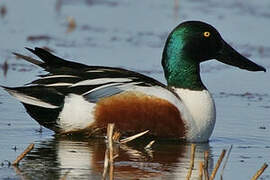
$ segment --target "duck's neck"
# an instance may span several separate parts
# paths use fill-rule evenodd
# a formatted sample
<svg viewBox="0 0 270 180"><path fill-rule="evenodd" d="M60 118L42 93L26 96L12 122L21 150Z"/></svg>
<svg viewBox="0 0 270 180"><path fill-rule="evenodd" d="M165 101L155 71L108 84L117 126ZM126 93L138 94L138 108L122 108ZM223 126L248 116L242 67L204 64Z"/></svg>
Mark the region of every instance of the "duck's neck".
<svg viewBox="0 0 270 180"><path fill-rule="evenodd" d="M201 80L200 73L200 67L199 62L195 60L191 57L187 55L183 49L184 45L179 40L178 41L174 40L174 35L173 33L168 39L165 46L163 53L162 62L162 64L167 82L168 86L174 86L172 87L187 89L200 91L206 89ZM175 38L179 38L180 37L175 37Z"/></svg>
<svg viewBox="0 0 270 180"><path fill-rule="evenodd" d="M183 61L172 64L170 64L171 67L168 67L167 71L165 71L165 78L166 76L168 86L172 86L178 88L188 89L193 90L202 90L206 89L201 80L200 73L200 69L199 65L196 65Z"/></svg>

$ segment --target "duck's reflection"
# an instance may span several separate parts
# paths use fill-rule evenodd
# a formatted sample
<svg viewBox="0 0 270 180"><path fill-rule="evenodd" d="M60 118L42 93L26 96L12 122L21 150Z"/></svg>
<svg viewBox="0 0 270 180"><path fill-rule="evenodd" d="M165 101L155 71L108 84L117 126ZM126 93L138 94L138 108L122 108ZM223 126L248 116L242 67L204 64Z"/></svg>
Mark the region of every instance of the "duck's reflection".
<svg viewBox="0 0 270 180"><path fill-rule="evenodd" d="M104 165L104 157L106 149L106 144L103 139L93 139L85 141L80 140L64 139L54 138L54 139L40 143L26 158L20 165L20 169L23 175L30 179L60 179L64 177L67 179L101 179ZM173 142L159 142L154 144L151 150L145 150L144 147L149 141L141 141L130 144L115 147L114 151L119 155L114 161L114 175L115 179L181 179L186 177L190 163L190 144L181 144ZM204 151L209 149L209 144L197 144L194 169L192 175L192 179L198 179L198 172L199 162L204 160ZM209 168L212 169L213 163L211 158L209 161Z"/></svg>

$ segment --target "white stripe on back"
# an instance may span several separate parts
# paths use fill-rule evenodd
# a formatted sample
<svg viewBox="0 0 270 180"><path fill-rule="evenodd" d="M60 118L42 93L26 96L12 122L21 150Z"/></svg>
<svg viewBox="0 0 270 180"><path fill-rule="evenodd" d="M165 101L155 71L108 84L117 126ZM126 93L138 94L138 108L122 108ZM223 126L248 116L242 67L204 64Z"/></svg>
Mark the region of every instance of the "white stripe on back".
<svg viewBox="0 0 270 180"><path fill-rule="evenodd" d="M51 76L47 76L41 77L41 79L45 79L58 78L71 78L69 77L73 78L77 78L79 76L67 75L49 75Z"/></svg>
<svg viewBox="0 0 270 180"><path fill-rule="evenodd" d="M85 80L81 81L72 85L71 87L80 86L95 85L109 83L119 83L128 82L132 81L132 79L124 78L97 78L99 79L95 79Z"/></svg>
<svg viewBox="0 0 270 180"><path fill-rule="evenodd" d="M74 84L70 83L55 83L51 84L47 84L44 86L51 87L64 86L71 86Z"/></svg>
<svg viewBox="0 0 270 180"><path fill-rule="evenodd" d="M104 72L104 70L89 70L85 72L89 73L87 72L91 73L100 72Z"/></svg>
<svg viewBox="0 0 270 180"><path fill-rule="evenodd" d="M112 69L101 68L99 69L88 70L85 72L90 72L88 73L94 72L98 72L111 71L111 72L113 71L117 71L118 70Z"/></svg>
<svg viewBox="0 0 270 180"><path fill-rule="evenodd" d="M124 90L128 90L130 88L131 90L132 86L133 86L140 83L141 82L134 82L125 84L121 83L116 83L106 84L90 90L82 94L83 96L92 92L97 91L104 88L109 87L116 86L120 89Z"/></svg>
<svg viewBox="0 0 270 180"><path fill-rule="evenodd" d="M82 96L83 96L94 91L96 91L100 89L112 86L114 86L122 84L123 83L111 83L113 84L108 84L100 86L96 88L90 90L82 94Z"/></svg>

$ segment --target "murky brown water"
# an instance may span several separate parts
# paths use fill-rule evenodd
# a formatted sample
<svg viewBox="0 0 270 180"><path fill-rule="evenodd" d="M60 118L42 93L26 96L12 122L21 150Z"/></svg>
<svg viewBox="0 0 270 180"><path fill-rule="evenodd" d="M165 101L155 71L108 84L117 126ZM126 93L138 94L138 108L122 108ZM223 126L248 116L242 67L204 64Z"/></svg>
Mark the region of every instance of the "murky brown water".
<svg viewBox="0 0 270 180"><path fill-rule="evenodd" d="M269 69L270 65L270 40L269 36L270 24L270 4L268 0L255 1L249 0L238 0L218 1L214 0L200 1L184 1L143 0L137 1L115 0L106 1L102 0L44 0L1 0L0 8L0 85L15 86L24 84L34 79L39 74L43 74L42 70L17 59L12 55L13 51L29 54L22 47L47 47L54 51L59 56L92 65L120 66L141 72L164 82L160 61L162 50L166 37L171 29L184 20L202 20L214 25L228 42L243 54ZM250 179L263 163L270 163L270 93L269 73L251 73L212 61L202 64L202 77L205 83L214 96L217 109L217 121L214 132L208 144L197 144L195 167L192 178L197 180L198 170L198 163L203 160L203 150L210 150L209 170L212 170L222 150L233 146L224 174L224 179ZM21 104L1 89L0 91L0 179L60 179L66 175L68 179L101 179L103 168L105 150L106 146L103 140L93 139L89 140L59 139L54 137L52 132L45 129L40 133L38 124L28 116ZM149 141L141 141L127 146L115 147L119 155L115 160L115 179L185 179L188 170L190 153L190 144L181 144L173 142L162 142L154 144L152 151L146 151L143 147ZM30 143L35 143L35 148L21 163L18 169L11 167L8 162L12 162ZM270 173L269 168L262 174L261 179L270 179ZM73 17L76 23L67 19ZM218 171L217 179L221 178Z"/></svg>

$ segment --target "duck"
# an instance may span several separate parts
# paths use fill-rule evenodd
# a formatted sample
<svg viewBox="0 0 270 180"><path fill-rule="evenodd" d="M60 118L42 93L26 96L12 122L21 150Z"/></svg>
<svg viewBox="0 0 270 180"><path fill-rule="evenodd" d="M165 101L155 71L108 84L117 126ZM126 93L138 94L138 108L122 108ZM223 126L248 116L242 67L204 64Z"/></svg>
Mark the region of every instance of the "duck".
<svg viewBox="0 0 270 180"><path fill-rule="evenodd" d="M36 59L16 52L15 55L27 61L44 69L48 74L41 75L35 80L21 87L1 87L21 102L29 115L41 125L53 131L58 135L77 135L88 138L93 137L105 137L108 123L114 123L116 128L122 135L127 136L149 130L147 136L156 138L177 140L191 142L207 142L212 134L216 120L216 110L214 100L211 94L202 82L200 74L200 63L213 59L226 64L250 71L267 71L264 67L255 63L242 55L225 42L218 31L210 24L199 21L186 21L181 23L173 29L166 40L162 55L162 65L167 84L164 84L153 78L134 71L116 67L96 66L90 66L58 57L46 50L41 48L27 49L40 59Z"/></svg>

